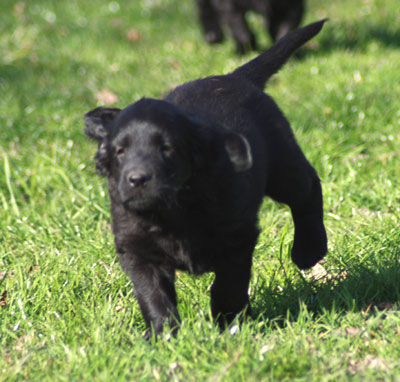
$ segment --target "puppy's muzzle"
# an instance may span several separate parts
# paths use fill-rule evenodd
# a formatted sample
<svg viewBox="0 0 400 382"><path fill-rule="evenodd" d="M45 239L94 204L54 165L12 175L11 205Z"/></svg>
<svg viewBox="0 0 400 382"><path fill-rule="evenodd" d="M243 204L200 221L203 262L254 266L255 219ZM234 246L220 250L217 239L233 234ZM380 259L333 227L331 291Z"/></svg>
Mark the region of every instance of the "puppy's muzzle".
<svg viewBox="0 0 400 382"><path fill-rule="evenodd" d="M127 175L127 176L126 180L130 187L137 187L142 186L150 180L151 180L152 176L152 175L143 171L139 170L131 170Z"/></svg>

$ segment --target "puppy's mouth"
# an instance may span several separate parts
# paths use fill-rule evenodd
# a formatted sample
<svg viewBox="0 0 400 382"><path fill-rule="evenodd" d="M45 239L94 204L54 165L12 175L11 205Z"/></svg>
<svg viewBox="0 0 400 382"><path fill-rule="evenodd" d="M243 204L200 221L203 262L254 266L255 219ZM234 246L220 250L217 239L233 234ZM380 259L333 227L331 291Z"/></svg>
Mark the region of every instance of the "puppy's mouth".
<svg viewBox="0 0 400 382"><path fill-rule="evenodd" d="M172 188L164 187L163 192L161 193L155 193L150 189L137 190L137 192L128 192L123 188L118 190L118 195L121 202L125 209L134 212L141 212L145 213L147 212L151 213L168 209L173 208L176 204L176 197L177 199L176 191Z"/></svg>
<svg viewBox="0 0 400 382"><path fill-rule="evenodd" d="M143 212L157 210L160 208L160 203L159 201L147 199L132 197L122 201L122 203L125 209L135 212Z"/></svg>

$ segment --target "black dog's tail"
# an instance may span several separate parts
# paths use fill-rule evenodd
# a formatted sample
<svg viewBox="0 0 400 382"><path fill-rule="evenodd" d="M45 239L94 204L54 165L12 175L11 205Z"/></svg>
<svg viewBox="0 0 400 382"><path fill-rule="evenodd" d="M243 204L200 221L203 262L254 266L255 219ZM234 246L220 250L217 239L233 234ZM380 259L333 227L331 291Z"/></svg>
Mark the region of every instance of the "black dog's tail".
<svg viewBox="0 0 400 382"><path fill-rule="evenodd" d="M268 50L259 56L235 70L232 74L234 76L239 76L248 80L260 89L264 89L266 83L271 76L279 70L295 50L301 46L317 34L322 28L327 19L322 20L290 32L283 37L273 46Z"/></svg>

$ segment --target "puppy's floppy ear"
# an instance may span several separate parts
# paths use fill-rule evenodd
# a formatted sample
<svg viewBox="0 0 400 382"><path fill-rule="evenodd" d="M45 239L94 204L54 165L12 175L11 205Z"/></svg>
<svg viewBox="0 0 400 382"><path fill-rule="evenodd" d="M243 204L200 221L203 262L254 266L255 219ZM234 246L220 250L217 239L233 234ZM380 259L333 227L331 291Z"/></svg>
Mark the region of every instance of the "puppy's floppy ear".
<svg viewBox="0 0 400 382"><path fill-rule="evenodd" d="M107 108L99 107L88 112L84 117L85 128L84 130L85 134L101 143L107 135L109 135L111 123L116 116L121 110L117 108Z"/></svg>
<svg viewBox="0 0 400 382"><path fill-rule="evenodd" d="M116 116L120 111L120 109L112 108L105 108L99 107L87 113L84 117L85 127L84 131L89 137L98 141L98 150L95 156L96 167L100 175L105 176L109 176L111 173L110 164L111 162L106 138L110 134L111 128L111 123Z"/></svg>
<svg viewBox="0 0 400 382"><path fill-rule="evenodd" d="M250 146L246 138L239 134L229 132L225 137L224 145L230 159L236 172L241 172L249 169L252 165L253 161Z"/></svg>

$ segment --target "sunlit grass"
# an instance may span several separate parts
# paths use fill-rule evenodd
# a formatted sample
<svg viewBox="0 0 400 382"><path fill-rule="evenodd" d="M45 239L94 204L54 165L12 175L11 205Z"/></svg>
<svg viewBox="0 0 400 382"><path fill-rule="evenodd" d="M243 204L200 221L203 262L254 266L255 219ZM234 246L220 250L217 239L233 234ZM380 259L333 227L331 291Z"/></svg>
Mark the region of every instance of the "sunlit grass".
<svg viewBox="0 0 400 382"><path fill-rule="evenodd" d="M293 230L289 210L266 199L260 214L261 235L254 254L253 276L250 287L253 318L222 333L211 323L209 307L209 287L214 276L193 277L180 272L176 282L183 324L176 339L167 334L156 343L143 340L144 323L128 279L121 270L114 250L105 180L96 175L92 159L96 147L83 136L82 114L111 98L121 108L143 96L160 97L179 83L213 74L226 73L251 57L235 57L232 42L213 48L203 43L196 17L193 1L164 0L106 1L39 1L19 2L5 0L0 15L0 273L0 381L340 381L395 380L399 374L399 351L400 241L399 217L400 63L398 58L400 17L396 0L336 1L309 0L305 23L328 16L331 20L305 50L302 59L294 59L270 82L267 91L274 97L290 121L300 145L321 177L324 194L326 224L329 238L329 253L321 268L301 274L290 260ZM259 35L264 33L260 18L250 18ZM264 34L260 41L267 47L271 40Z"/></svg>

